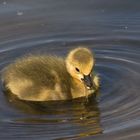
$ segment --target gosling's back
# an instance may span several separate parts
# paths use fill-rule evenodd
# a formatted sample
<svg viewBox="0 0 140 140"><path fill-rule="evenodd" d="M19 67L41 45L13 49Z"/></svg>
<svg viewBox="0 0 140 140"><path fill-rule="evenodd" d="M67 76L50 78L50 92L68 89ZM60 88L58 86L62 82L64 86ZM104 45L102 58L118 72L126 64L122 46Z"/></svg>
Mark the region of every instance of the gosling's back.
<svg viewBox="0 0 140 140"><path fill-rule="evenodd" d="M45 100L59 100L59 98L64 99L70 99L71 97L71 88L70 90L71 84L71 77L67 71L66 68L65 63L63 59L55 56L49 56L43 55L45 56L41 56L37 55L39 56L29 56L25 58L22 58L18 60L14 63L10 65L4 70L3 77L6 87L7 88L12 89L12 93L17 95L20 99L29 100L36 100L40 101Z"/></svg>

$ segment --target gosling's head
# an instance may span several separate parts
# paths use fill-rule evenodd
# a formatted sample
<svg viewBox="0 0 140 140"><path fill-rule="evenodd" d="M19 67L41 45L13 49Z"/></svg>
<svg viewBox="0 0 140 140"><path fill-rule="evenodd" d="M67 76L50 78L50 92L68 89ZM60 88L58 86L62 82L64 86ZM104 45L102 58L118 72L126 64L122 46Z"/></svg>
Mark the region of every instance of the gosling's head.
<svg viewBox="0 0 140 140"><path fill-rule="evenodd" d="M96 89L95 85L92 78L92 73L91 75L95 62L92 52L88 49L83 47L78 47L80 48L73 49L68 55L66 59L66 64L67 70L72 77L78 80L82 83L88 88L86 89Z"/></svg>

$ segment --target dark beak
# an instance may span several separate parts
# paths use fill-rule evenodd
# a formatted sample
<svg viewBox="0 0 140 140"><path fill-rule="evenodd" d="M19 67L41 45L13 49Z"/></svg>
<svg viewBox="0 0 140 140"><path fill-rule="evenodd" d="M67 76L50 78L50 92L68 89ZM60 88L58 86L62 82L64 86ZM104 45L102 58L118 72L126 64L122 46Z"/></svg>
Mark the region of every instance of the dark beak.
<svg viewBox="0 0 140 140"><path fill-rule="evenodd" d="M96 89L96 86L93 80L91 75L90 74L88 75L84 75L84 79L83 80L88 89Z"/></svg>

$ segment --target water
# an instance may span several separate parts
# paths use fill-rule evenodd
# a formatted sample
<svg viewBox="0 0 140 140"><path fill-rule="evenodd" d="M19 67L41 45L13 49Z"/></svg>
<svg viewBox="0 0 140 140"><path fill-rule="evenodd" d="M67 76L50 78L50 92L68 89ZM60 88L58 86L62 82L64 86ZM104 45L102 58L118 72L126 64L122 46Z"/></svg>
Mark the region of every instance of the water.
<svg viewBox="0 0 140 140"><path fill-rule="evenodd" d="M79 45L83 46L86 45L95 53L96 61L96 71L100 74L101 80L101 87L98 102L91 98L88 104L83 99L74 101L54 103L33 103L18 101L11 97L6 97L1 88L0 95L0 139L31 139L35 140L56 139L92 139L105 140L109 139L122 140L140 139L140 93L139 95L140 87L140 29L140 2L136 0L119 1L111 0L76 0L30 0L26 1L20 0L1 0L0 3L0 71L8 64L12 62L19 57L29 53L49 53L61 56L65 56L70 49Z"/></svg>

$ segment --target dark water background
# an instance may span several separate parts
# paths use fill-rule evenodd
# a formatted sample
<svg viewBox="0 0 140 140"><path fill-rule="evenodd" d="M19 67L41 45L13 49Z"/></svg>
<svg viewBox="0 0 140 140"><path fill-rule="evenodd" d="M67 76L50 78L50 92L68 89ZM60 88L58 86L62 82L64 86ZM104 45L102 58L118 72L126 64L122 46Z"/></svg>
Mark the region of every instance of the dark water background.
<svg viewBox="0 0 140 140"><path fill-rule="evenodd" d="M96 55L96 71L100 74L101 82L100 96L97 103L92 97L88 104L83 101L72 101L65 103L62 102L58 103L35 104L18 101L5 97L1 87L0 96L0 140L15 139L31 139L35 140L58 139L89 139L106 140L110 139L119 140L140 140L140 1L136 0L0 0L0 70L13 61L18 57L22 56L28 53L50 53L65 56L68 51L72 48L80 45L89 47Z"/></svg>

